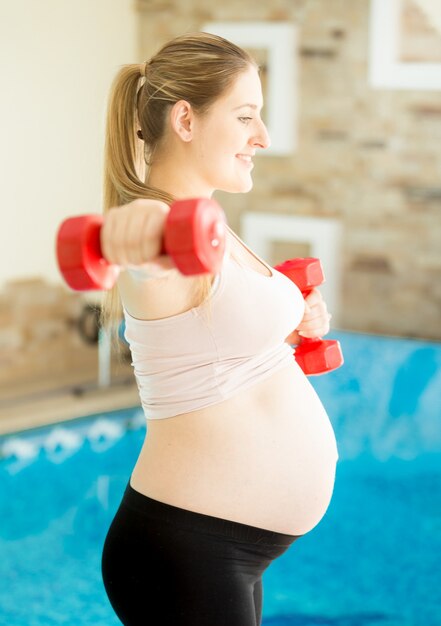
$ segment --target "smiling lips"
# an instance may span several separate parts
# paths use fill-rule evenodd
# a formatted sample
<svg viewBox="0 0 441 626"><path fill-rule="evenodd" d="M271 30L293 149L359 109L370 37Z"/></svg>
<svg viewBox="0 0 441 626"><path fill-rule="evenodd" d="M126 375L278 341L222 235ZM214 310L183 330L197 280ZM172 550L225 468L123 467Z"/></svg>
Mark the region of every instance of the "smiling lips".
<svg viewBox="0 0 441 626"><path fill-rule="evenodd" d="M252 155L242 154L237 154L236 157L244 163L249 166L253 166L252 159Z"/></svg>

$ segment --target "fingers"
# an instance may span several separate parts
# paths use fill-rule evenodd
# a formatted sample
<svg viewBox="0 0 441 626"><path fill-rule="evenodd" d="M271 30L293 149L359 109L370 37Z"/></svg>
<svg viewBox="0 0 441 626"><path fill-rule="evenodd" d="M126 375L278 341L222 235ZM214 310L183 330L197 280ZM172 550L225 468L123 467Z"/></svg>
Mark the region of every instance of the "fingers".
<svg viewBox="0 0 441 626"><path fill-rule="evenodd" d="M109 263L121 266L138 266L157 258L161 252L165 222L169 209L164 203L150 200L137 200L126 205L110 209L106 214L101 231L101 247L104 256Z"/></svg>
<svg viewBox="0 0 441 626"><path fill-rule="evenodd" d="M318 290L314 289L310 293L305 300L305 313L301 323L297 329L299 333L302 337L312 338L321 337L327 334L330 329L330 319L333 317L328 313L326 304Z"/></svg>
<svg viewBox="0 0 441 626"><path fill-rule="evenodd" d="M139 265L146 261L150 250L149 246L150 242L146 227L150 217L147 212L134 212L133 216L127 220L123 234L123 240L121 243L121 250L124 255L124 265L130 264Z"/></svg>
<svg viewBox="0 0 441 626"><path fill-rule="evenodd" d="M126 245L127 233L129 226L129 221L126 217L125 212L125 207L111 209L108 213L105 219L101 234L103 253L108 262L120 266L125 266L129 261L130 254Z"/></svg>

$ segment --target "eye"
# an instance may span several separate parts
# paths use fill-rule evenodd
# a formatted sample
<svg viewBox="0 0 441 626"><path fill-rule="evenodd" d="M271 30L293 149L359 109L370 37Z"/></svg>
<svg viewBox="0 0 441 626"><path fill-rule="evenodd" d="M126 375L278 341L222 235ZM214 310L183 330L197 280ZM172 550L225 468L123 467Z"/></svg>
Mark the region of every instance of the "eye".
<svg viewBox="0 0 441 626"><path fill-rule="evenodd" d="M247 124L254 118L248 117L243 116L238 118L241 123L246 124Z"/></svg>

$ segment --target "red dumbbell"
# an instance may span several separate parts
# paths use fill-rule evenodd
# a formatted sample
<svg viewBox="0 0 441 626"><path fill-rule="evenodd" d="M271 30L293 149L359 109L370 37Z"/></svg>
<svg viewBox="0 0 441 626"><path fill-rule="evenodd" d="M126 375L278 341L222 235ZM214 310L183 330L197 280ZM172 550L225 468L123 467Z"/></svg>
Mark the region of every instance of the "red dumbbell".
<svg viewBox="0 0 441 626"><path fill-rule="evenodd" d="M311 339L302 337L294 353L295 359L306 375L322 374L340 367L344 361L340 345L337 340L324 340L320 338ZM295 258L274 267L295 283L305 298L317 286L324 282L324 274L319 258Z"/></svg>
<svg viewBox="0 0 441 626"><path fill-rule="evenodd" d="M171 206L165 224L162 254L168 254L177 268L182 274L189 275L218 272L222 263L225 250L225 214L217 202L211 199L189 199L176 201ZM108 290L115 284L120 268L107 262L101 251L100 234L103 219L102 215L83 215L66 219L59 228L57 236L56 251L59 269L67 284L76 291L96 290Z"/></svg>

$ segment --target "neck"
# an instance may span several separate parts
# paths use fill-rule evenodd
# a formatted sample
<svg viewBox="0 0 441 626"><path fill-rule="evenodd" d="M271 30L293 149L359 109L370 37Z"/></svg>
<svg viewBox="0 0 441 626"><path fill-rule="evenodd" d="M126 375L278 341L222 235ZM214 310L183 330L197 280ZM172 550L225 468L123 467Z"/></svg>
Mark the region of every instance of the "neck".
<svg viewBox="0 0 441 626"><path fill-rule="evenodd" d="M163 158L157 157L149 168L147 173L146 184L161 190L178 199L206 197L210 199L214 191L204 181L199 178L197 172L189 160L173 158Z"/></svg>

